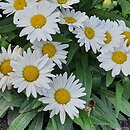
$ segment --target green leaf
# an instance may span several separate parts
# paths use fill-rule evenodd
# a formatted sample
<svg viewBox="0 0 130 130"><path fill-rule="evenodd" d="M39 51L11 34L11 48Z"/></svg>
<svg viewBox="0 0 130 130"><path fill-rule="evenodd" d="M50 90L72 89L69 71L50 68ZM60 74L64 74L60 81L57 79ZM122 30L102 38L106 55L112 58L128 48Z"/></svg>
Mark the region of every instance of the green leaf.
<svg viewBox="0 0 130 130"><path fill-rule="evenodd" d="M9 130L24 130L30 122L35 116L37 112L35 111L30 111L32 112L23 113L18 116L11 124L9 128Z"/></svg>
<svg viewBox="0 0 130 130"><path fill-rule="evenodd" d="M93 123L96 125L98 124L99 125L109 125L109 123L106 118L105 119L104 113L97 105L96 107L91 113L90 117Z"/></svg>
<svg viewBox="0 0 130 130"><path fill-rule="evenodd" d="M130 104L126 99L122 97L121 108L121 112L122 112L128 116L130 117L130 111L129 107L130 109ZM100 93L101 94L107 97L107 98L115 107L115 101L116 103L115 98L115 97L114 93L108 90L101 90Z"/></svg>
<svg viewBox="0 0 130 130"><path fill-rule="evenodd" d="M62 34L58 34L51 36L53 37L53 41L58 42L67 43L72 41L72 39L68 38Z"/></svg>
<svg viewBox="0 0 130 130"><path fill-rule="evenodd" d="M7 116L8 122L9 127L10 125L13 121L19 114L19 109L17 108L12 109L14 110L8 110Z"/></svg>
<svg viewBox="0 0 130 130"><path fill-rule="evenodd" d="M81 60L81 64L83 68L83 69L85 72L88 68L88 59L89 61L88 57L88 53L84 52L84 51L83 49Z"/></svg>
<svg viewBox="0 0 130 130"><path fill-rule="evenodd" d="M33 121L30 126L28 130L42 130L43 124L43 112L39 113L37 115L33 120Z"/></svg>
<svg viewBox="0 0 130 130"><path fill-rule="evenodd" d="M0 95L4 97L3 98L7 101L10 106L20 107L24 101L25 99L25 95L23 94L19 94L15 91L6 91L3 93L4 92L0 92Z"/></svg>
<svg viewBox="0 0 130 130"><path fill-rule="evenodd" d="M105 119L101 120L103 119L99 117L99 118L92 116L91 117L92 122L96 125L98 124L99 125L109 125L109 121L108 123Z"/></svg>
<svg viewBox="0 0 130 130"><path fill-rule="evenodd" d="M0 97L0 117L7 111L10 106L8 102L2 97Z"/></svg>
<svg viewBox="0 0 130 130"><path fill-rule="evenodd" d="M69 64L72 60L74 56L79 48L78 44L74 42L71 42L70 45L69 51L67 59L67 65L69 65Z"/></svg>
<svg viewBox="0 0 130 130"><path fill-rule="evenodd" d="M40 103L37 99L30 98L24 102L20 108L19 112L22 113L30 111L40 106L41 105L41 101Z"/></svg>
<svg viewBox="0 0 130 130"><path fill-rule="evenodd" d="M98 91L98 90L101 86L103 84L101 78L101 73L99 72L93 72L92 79L92 84L93 88L92 86L93 91Z"/></svg>
<svg viewBox="0 0 130 130"><path fill-rule="evenodd" d="M84 79L83 74L83 69L80 63L81 62L76 61L75 66L76 64L76 75L79 80L80 78L80 82L83 83Z"/></svg>
<svg viewBox="0 0 130 130"><path fill-rule="evenodd" d="M79 62L76 62L76 75L78 79L79 77L81 84L82 82L82 86L85 87L85 92L87 93L86 96L85 96L82 98L86 101L89 101L91 95L92 85L92 77L89 67L88 68L86 64L86 68L83 68Z"/></svg>
<svg viewBox="0 0 130 130"><path fill-rule="evenodd" d="M117 118L120 110L121 110L121 106L122 98L123 88L121 84L120 83L116 83L116 104L115 102L116 106L115 108L116 110L116 116Z"/></svg>
<svg viewBox="0 0 130 130"><path fill-rule="evenodd" d="M16 27L13 23L13 17L10 16L10 17L4 19L0 21L0 33L6 33L11 32L17 29L16 28Z"/></svg>
<svg viewBox="0 0 130 130"><path fill-rule="evenodd" d="M91 8L92 8L97 5L101 3L103 0L92 0L93 2Z"/></svg>
<svg viewBox="0 0 130 130"><path fill-rule="evenodd" d="M119 125L117 120L115 116L115 112L114 114L111 110L110 111L107 105L106 107L106 104L101 101L97 96L94 95L92 96L96 102L97 105L100 109L104 115L104 118L109 122L110 126L114 129L120 129L120 125Z"/></svg>
<svg viewBox="0 0 130 130"><path fill-rule="evenodd" d="M92 6L93 2L92 0L80 0L79 7L81 12L82 11L89 12Z"/></svg>
<svg viewBox="0 0 130 130"><path fill-rule="evenodd" d="M123 79L123 83L122 84L124 89L123 90L123 96L127 101L130 97L130 81L129 77L124 77Z"/></svg>
<svg viewBox="0 0 130 130"><path fill-rule="evenodd" d="M92 76L90 71L89 68L84 72L83 73L83 77L84 75L83 79L84 77L83 87L85 87L86 96L84 96L85 101L89 101L91 95L92 87Z"/></svg>
<svg viewBox="0 0 130 130"><path fill-rule="evenodd" d="M61 125L61 124L60 120L58 116L56 116L52 118L49 122L46 130L71 130L72 124L73 123L71 119L68 117L67 118L64 124L65 125Z"/></svg>
<svg viewBox="0 0 130 130"><path fill-rule="evenodd" d="M11 101L9 102L10 104L10 106L19 107L22 105L26 98L24 94L20 94L15 92L15 93L10 94L12 95Z"/></svg>
<svg viewBox="0 0 130 130"><path fill-rule="evenodd" d="M111 72L107 72L106 81L106 87L109 87L112 83L114 79L114 77L112 77Z"/></svg>
<svg viewBox="0 0 130 130"><path fill-rule="evenodd" d="M6 100L8 101L6 102L10 102L12 100L12 96L10 92L11 91L5 90L4 93L1 91L0 92L0 96L1 96Z"/></svg>
<svg viewBox="0 0 130 130"><path fill-rule="evenodd" d="M80 127L84 130L95 130L94 126L91 121L89 117L88 116L86 111L81 111L79 117L74 119L74 122L79 125L80 125Z"/></svg>
<svg viewBox="0 0 130 130"><path fill-rule="evenodd" d="M122 20L126 22L127 26L129 26L130 28L130 21L125 19L125 17L124 19L121 15L117 14L118 13L113 11L111 12L103 11L99 9L92 9L89 13L89 15L95 15L99 17L100 18L105 20L105 19L118 20L116 19L121 20Z"/></svg>
<svg viewBox="0 0 130 130"><path fill-rule="evenodd" d="M117 0L117 1L119 4L121 6L123 15L125 15L130 14L130 1L124 0Z"/></svg>

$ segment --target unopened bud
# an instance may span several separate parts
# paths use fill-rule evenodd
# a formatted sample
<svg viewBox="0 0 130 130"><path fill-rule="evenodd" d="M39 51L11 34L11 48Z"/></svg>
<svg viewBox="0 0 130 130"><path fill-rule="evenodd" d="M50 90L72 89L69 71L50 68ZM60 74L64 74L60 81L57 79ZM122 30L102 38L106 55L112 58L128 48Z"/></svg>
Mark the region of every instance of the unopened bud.
<svg viewBox="0 0 130 130"><path fill-rule="evenodd" d="M104 8L110 8L110 7L112 3L112 1L110 0L104 0L103 5Z"/></svg>

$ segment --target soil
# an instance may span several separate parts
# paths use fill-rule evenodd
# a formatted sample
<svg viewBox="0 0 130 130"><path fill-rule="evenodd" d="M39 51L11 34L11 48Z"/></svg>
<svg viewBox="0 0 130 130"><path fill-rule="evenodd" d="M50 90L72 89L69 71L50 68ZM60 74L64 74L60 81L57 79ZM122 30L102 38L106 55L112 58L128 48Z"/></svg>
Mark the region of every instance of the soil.
<svg viewBox="0 0 130 130"><path fill-rule="evenodd" d="M4 118L0 118L0 130L7 130L8 126L7 122L7 118L5 116Z"/></svg>
<svg viewBox="0 0 130 130"><path fill-rule="evenodd" d="M122 128L122 130L130 130L130 118L128 118L127 121L120 121L120 124Z"/></svg>

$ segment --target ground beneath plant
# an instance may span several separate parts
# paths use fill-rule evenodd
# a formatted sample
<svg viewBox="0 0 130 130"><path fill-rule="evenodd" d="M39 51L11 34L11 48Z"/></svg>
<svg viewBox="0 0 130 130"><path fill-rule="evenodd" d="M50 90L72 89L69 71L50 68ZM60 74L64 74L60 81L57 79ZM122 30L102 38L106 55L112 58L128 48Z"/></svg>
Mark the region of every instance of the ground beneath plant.
<svg viewBox="0 0 130 130"><path fill-rule="evenodd" d="M7 118L5 117L1 118L0 119L0 130L7 130L8 129ZM126 121L121 121L119 122L122 128L122 130L130 130L130 118ZM75 130L80 130L80 129L76 124L75 126Z"/></svg>
<svg viewBox="0 0 130 130"><path fill-rule="evenodd" d="M0 118L0 130L7 130L8 126L7 122L7 118L5 116L4 118Z"/></svg>

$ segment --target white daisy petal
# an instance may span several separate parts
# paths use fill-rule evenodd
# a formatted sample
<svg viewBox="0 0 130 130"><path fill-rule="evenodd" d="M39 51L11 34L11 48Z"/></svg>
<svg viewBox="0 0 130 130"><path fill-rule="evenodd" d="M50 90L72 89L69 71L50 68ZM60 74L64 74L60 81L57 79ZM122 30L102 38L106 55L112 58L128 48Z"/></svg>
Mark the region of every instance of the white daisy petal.
<svg viewBox="0 0 130 130"><path fill-rule="evenodd" d="M43 95L45 96L39 99L39 101L48 105L44 108L44 111L51 110L50 117L51 118L55 115L60 114L60 118L61 124L64 124L66 116L66 112L69 115L72 120L73 120L75 116L78 117L79 113L78 109L76 108L82 109L86 108L85 107L86 102L80 99L78 99L86 94L87 93L84 93L85 88L81 88L81 85L78 84L81 84L77 82L79 82L79 80L75 80L75 77L72 73L71 75L68 79L66 71L63 75L56 75L56 76L50 84L50 90L46 90L48 91ZM77 93L77 91L80 96L73 96L73 94L75 94ZM67 83L69 87L67 89L66 85ZM74 88L76 89L71 89Z"/></svg>
<svg viewBox="0 0 130 130"><path fill-rule="evenodd" d="M32 48L36 50L36 52L37 50L40 56L41 54L41 57L45 56L47 53L49 60L49 62L54 62L61 70L62 66L62 62L63 64L66 61L67 55L68 52L63 49L69 48L67 47L70 45L66 44L61 44L60 42L56 42L42 41L36 41L33 43L33 47ZM39 68L41 68L40 65Z"/></svg>
<svg viewBox="0 0 130 130"><path fill-rule="evenodd" d="M106 51L101 53L103 54L101 54L96 58L100 61L98 62L101 62L100 67L104 69L105 71L109 71L112 70L112 76L115 77L115 76L120 74L121 71L125 76L129 76L127 75L130 74L129 64L130 62L129 53L130 55L130 48L128 47L126 47L126 41L121 40L119 44L119 47L113 48L113 51Z"/></svg>
<svg viewBox="0 0 130 130"><path fill-rule="evenodd" d="M81 2L78 0L63 0L65 1L61 0L52 0L52 1L55 5L60 7L61 9L61 7L66 8L72 8L71 5Z"/></svg>
<svg viewBox="0 0 130 130"><path fill-rule="evenodd" d="M11 49L11 45L10 43L7 50L3 47L1 48L2 52L0 55L0 89L1 87L2 91L5 91L6 87L6 85L7 87L9 83L11 87L12 84L10 82L13 76L14 76L13 69L11 65L11 62L15 62L19 54L20 56L21 54L21 48L18 47L20 46L16 46L12 52ZM17 52L17 56L16 54Z"/></svg>
<svg viewBox="0 0 130 130"><path fill-rule="evenodd" d="M25 90L26 88L26 94L28 98L31 94L36 98L37 97L37 93L41 93L43 90L48 89L50 88L49 84L51 81L50 77L54 77L53 76L51 73L52 69L53 71L53 64L48 62L49 59L48 58L46 55L41 58L41 57L37 51L33 51L32 53L31 49L28 49L27 52L24 52L22 57L17 59L17 61L13 62L11 62L11 66L13 67L14 72L14 76L11 81L14 86L12 87L17 88L19 93ZM23 65L20 65L21 64ZM18 85L19 84L21 85Z"/></svg>
<svg viewBox="0 0 130 130"><path fill-rule="evenodd" d="M83 21L83 26L81 27L75 27L75 30L72 32L77 35L75 37L79 39L78 41L81 47L82 46L85 44L85 48L86 52L91 49L90 48L90 46L95 54L100 48L101 48L103 43L104 43L105 37L105 29L104 29L102 25L101 27L101 22L98 17L94 16L91 16L89 19L88 16L84 22Z"/></svg>
<svg viewBox="0 0 130 130"><path fill-rule="evenodd" d="M83 22L87 19L88 16L85 15L85 12L81 13L80 11L76 12L75 11L73 8L72 10L66 9L66 10L62 8L61 10L60 21L61 24L67 24L69 27L69 31L71 31L72 32L75 26L76 27L82 27L83 26Z"/></svg>
<svg viewBox="0 0 130 130"><path fill-rule="evenodd" d="M31 6L29 6L22 11L21 10L18 16L17 14L15 19L19 19L15 23L17 27L23 27L22 31L20 32L20 36L28 35L27 38L28 41L29 39L32 44L36 39L37 41L44 40L52 40L51 34L57 34L55 33L59 32L59 28L57 22L59 22L59 20L58 18L60 14L59 12L54 12L56 8L57 7L53 4L48 3L50 2L45 1L41 2L41 4L40 5L38 1L36 4L36 0Z"/></svg>

